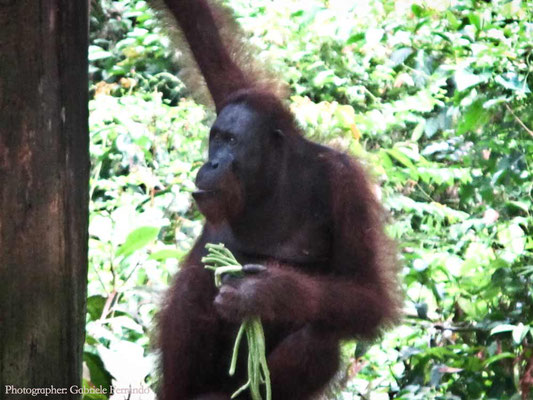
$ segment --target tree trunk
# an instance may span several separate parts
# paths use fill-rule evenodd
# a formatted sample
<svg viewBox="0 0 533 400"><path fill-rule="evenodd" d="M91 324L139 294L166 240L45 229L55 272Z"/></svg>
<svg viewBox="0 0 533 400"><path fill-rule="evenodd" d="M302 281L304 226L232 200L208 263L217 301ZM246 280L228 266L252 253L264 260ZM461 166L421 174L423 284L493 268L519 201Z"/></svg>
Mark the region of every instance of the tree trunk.
<svg viewBox="0 0 533 400"><path fill-rule="evenodd" d="M84 339L87 269L89 148L88 143L88 87L87 64L88 29L88 2L75 0L0 0L0 399L16 399L45 398L42 393L34 398L28 393L16 396L8 394L24 388L69 388L73 385L81 385L82 355ZM45 397L66 400L80 397L68 394Z"/></svg>

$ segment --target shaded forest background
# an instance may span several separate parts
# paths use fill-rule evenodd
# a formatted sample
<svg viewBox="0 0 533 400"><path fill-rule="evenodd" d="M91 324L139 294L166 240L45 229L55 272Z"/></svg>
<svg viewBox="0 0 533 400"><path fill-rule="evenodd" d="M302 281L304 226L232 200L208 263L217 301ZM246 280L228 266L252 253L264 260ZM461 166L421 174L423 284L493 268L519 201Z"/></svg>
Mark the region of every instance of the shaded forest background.
<svg viewBox="0 0 533 400"><path fill-rule="evenodd" d="M372 170L384 203L391 213L390 234L397 240L401 252L406 300L405 322L375 344L347 342L343 347L345 366L327 399L529 399L533 391L533 169L533 3L528 1L414 0L308 1L227 0L258 51L258 60L268 62L291 86L290 106L310 138L358 155ZM91 91L90 110L91 147L90 272L84 378L85 386L145 387L145 391L130 398L147 400L155 383L154 364L156 357L148 345L161 296L200 231L203 219L191 201L195 175L205 157L209 126L215 113L194 100L177 76L179 56L144 0L92 0L90 62ZM84 398L101 399L105 397L88 394Z"/></svg>

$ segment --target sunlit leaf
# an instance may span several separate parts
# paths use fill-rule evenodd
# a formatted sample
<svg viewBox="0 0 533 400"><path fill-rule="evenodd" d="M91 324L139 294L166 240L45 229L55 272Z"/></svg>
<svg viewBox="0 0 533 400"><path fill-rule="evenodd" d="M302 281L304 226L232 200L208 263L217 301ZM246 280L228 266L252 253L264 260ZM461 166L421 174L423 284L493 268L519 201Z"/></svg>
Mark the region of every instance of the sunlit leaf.
<svg viewBox="0 0 533 400"><path fill-rule="evenodd" d="M515 356L513 353L507 352L503 352L490 357L484 361L484 366L488 366L495 362L496 362L503 359L511 358L515 358Z"/></svg>
<svg viewBox="0 0 533 400"><path fill-rule="evenodd" d="M90 47L89 45L89 61L95 61L109 58L113 56L114 55L110 52L105 50L98 46L91 45Z"/></svg>
<svg viewBox="0 0 533 400"><path fill-rule="evenodd" d="M162 261L171 258L181 259L184 255L184 252L179 250L173 249L164 249L151 253L148 259L154 259L152 260Z"/></svg>
<svg viewBox="0 0 533 400"><path fill-rule="evenodd" d="M118 248L115 254L116 257L122 256L127 257L132 254L136 251L146 246L152 242L156 239L160 229L157 227L145 226L136 229L130 233L127 237L125 242Z"/></svg>
<svg viewBox="0 0 533 400"><path fill-rule="evenodd" d="M520 344L525 337L529 331L530 327L523 324L524 323L520 323L516 325L512 332L512 337L515 344Z"/></svg>
<svg viewBox="0 0 533 400"><path fill-rule="evenodd" d="M489 120L490 116L489 112L483 108L483 100L478 100L469 106L467 110L463 115L457 129L457 134L463 134L469 131L473 131L484 124Z"/></svg>
<svg viewBox="0 0 533 400"><path fill-rule="evenodd" d="M492 335L500 333L511 332L515 329L515 325L507 324L500 324L502 325L498 325L491 330L490 333Z"/></svg>

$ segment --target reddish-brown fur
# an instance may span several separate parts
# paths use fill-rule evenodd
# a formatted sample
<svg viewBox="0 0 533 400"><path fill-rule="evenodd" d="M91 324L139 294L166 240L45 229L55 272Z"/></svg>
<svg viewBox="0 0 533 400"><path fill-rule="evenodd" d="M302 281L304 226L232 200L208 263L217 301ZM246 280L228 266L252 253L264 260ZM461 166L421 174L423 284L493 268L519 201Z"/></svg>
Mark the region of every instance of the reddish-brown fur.
<svg viewBox="0 0 533 400"><path fill-rule="evenodd" d="M268 363L271 375L274 400L309 399L324 388L338 370L340 338L373 338L384 328L397 321L400 305L394 247L383 231L383 210L376 200L364 171L357 162L346 155L304 139L287 109L276 95L267 90L231 56L219 32L221 21L219 7L204 0L165 0L166 5L179 24L205 79L219 114L230 103L258 113L258 126L266 120L269 130L283 134L276 165L263 165L262 176L275 183L263 191L264 201L254 201L231 172L221 179L223 193L215 200L198 202L207 219L203 233L185 260L168 295L160 316L159 345L162 352L163 382L160 395L163 400L210 399L228 400L232 392L246 381L246 360L241 353L236 377L227 376L232 347L240 321L247 315L260 315L265 328ZM208 242L226 244L243 264L252 263L265 265L267 270L239 279L228 279L220 290L215 287L212 272L205 270L201 260ZM239 399L248 398L245 392Z"/></svg>

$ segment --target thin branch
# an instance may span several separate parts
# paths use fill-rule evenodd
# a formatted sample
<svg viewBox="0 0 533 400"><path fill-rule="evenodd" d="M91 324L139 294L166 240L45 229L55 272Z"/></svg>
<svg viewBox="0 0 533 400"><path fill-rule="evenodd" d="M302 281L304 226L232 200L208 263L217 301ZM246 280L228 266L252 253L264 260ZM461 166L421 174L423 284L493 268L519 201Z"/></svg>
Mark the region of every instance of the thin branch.
<svg viewBox="0 0 533 400"><path fill-rule="evenodd" d="M529 135L533 137L533 130L532 130L526 126L522 120L516 115L510 106L506 103L504 103L507 109L518 123Z"/></svg>
<svg viewBox="0 0 533 400"><path fill-rule="evenodd" d="M411 322L415 324L421 325L428 328L431 327L440 331L449 330L455 332L472 332L477 331L484 332L489 330L483 327L478 327L468 323L460 324L453 324L445 322L438 321L433 321L428 319L422 318L415 314L409 313L405 313L403 316Z"/></svg>

